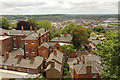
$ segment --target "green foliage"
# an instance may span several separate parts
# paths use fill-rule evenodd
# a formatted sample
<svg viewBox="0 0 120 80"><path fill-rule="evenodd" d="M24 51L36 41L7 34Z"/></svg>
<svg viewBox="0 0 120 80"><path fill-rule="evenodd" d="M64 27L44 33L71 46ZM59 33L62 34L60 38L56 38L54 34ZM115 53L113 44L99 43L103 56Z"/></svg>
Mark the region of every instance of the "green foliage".
<svg viewBox="0 0 120 80"><path fill-rule="evenodd" d="M97 26L93 28L93 30L101 33L105 33L105 31L104 26Z"/></svg>
<svg viewBox="0 0 120 80"><path fill-rule="evenodd" d="M66 33L70 34L70 32L72 29L72 28L76 26L74 23L70 23L63 28L63 32L61 33L68 32Z"/></svg>
<svg viewBox="0 0 120 80"><path fill-rule="evenodd" d="M102 64L101 64L104 68L103 69L104 71L100 74L103 75L104 75L108 77L109 78L116 78L120 79L120 66L119 65L120 61L119 63L120 55L120 50L119 52L120 48L120 39L119 35L120 37L119 33L120 34L118 30L114 30L116 31L108 31L106 35L107 38L109 38L109 40L105 40L104 43L104 44L99 43L96 47L97 47L98 51L93 51L100 56L101 56L101 60Z"/></svg>
<svg viewBox="0 0 120 80"><path fill-rule="evenodd" d="M33 25L37 25L37 23L36 19L29 18L27 21L30 23L35 24Z"/></svg>
<svg viewBox="0 0 120 80"><path fill-rule="evenodd" d="M64 64L64 68L68 69L66 70L69 71L69 65L66 61Z"/></svg>
<svg viewBox="0 0 120 80"><path fill-rule="evenodd" d="M99 37L97 37L96 40L99 40Z"/></svg>
<svg viewBox="0 0 120 80"><path fill-rule="evenodd" d="M88 34L89 34L89 38L92 31L90 30L92 29L87 28L83 28L86 29Z"/></svg>
<svg viewBox="0 0 120 80"><path fill-rule="evenodd" d="M51 22L47 20L42 20L38 22L38 26L39 30L41 28L49 27L47 28L51 29Z"/></svg>
<svg viewBox="0 0 120 80"><path fill-rule="evenodd" d="M72 36L73 34L72 42L76 49L79 49L79 47L87 43L88 43L88 39L89 35L87 32L87 30L81 27L74 27L72 30Z"/></svg>
<svg viewBox="0 0 120 80"><path fill-rule="evenodd" d="M76 65L78 63L73 63L73 65Z"/></svg>
<svg viewBox="0 0 120 80"><path fill-rule="evenodd" d="M63 51L65 55L65 61L66 63L69 58L69 55L73 53L74 52L75 52L74 46L72 44L68 45L64 44L65 45L61 46L61 51Z"/></svg>
<svg viewBox="0 0 120 80"><path fill-rule="evenodd" d="M92 37L96 37L96 33L93 32L89 35Z"/></svg>
<svg viewBox="0 0 120 80"><path fill-rule="evenodd" d="M8 20L4 18L2 18L2 28L5 29L9 30L10 29L9 26L10 26Z"/></svg>

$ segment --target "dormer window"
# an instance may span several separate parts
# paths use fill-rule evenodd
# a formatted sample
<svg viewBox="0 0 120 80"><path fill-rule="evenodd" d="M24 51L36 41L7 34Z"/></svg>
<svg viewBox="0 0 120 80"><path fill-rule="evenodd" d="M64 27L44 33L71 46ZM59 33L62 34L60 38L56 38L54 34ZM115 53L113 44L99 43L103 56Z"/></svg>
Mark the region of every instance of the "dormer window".
<svg viewBox="0 0 120 80"><path fill-rule="evenodd" d="M28 44L26 40L25 43L26 44Z"/></svg>
<svg viewBox="0 0 120 80"><path fill-rule="evenodd" d="M32 44L34 44L34 41L32 41Z"/></svg>

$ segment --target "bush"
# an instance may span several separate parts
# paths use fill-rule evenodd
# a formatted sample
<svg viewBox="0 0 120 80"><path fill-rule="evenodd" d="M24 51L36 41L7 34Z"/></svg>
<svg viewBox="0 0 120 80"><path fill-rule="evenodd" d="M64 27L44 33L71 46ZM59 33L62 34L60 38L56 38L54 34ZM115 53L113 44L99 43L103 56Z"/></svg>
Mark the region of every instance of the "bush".
<svg viewBox="0 0 120 80"><path fill-rule="evenodd" d="M76 65L78 63L73 63L73 65Z"/></svg>
<svg viewBox="0 0 120 80"><path fill-rule="evenodd" d="M96 39L97 40L99 40L98 36Z"/></svg>
<svg viewBox="0 0 120 80"><path fill-rule="evenodd" d="M64 68L67 68L68 72L69 70L69 65L66 61L64 64Z"/></svg>

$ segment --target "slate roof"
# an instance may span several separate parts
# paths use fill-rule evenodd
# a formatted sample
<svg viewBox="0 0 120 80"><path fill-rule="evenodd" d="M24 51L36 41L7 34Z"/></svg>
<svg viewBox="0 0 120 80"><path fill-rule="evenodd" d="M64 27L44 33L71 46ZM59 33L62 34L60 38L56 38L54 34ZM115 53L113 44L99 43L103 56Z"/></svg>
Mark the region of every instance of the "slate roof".
<svg viewBox="0 0 120 80"><path fill-rule="evenodd" d="M52 42L45 42L50 46L55 46L56 43Z"/></svg>
<svg viewBox="0 0 120 80"><path fill-rule="evenodd" d="M0 32L1 30L2 32L0 35L4 35L2 34L7 33L10 35L26 35L27 36L32 33L35 33L33 29L33 31L27 30L22 30L24 31L20 30L7 30L0 28ZM45 33L45 29L44 28L40 28L42 29L37 30L37 34L41 33L42 36L44 34L50 30L46 30L46 31Z"/></svg>
<svg viewBox="0 0 120 80"><path fill-rule="evenodd" d="M63 53L61 51L57 50L57 56L53 54L55 53L52 52L47 60L47 62L51 61L52 60L59 62L61 65L62 63L63 57Z"/></svg>
<svg viewBox="0 0 120 80"><path fill-rule="evenodd" d="M61 71L62 65L56 62L55 63L54 69L58 70L61 74ZM50 69L51 68L51 64L49 64L46 69L46 71Z"/></svg>
<svg viewBox="0 0 120 80"><path fill-rule="evenodd" d="M38 37L40 36L38 34L34 32L35 33L32 33L23 39L24 40L37 40L37 36Z"/></svg>
<svg viewBox="0 0 120 80"><path fill-rule="evenodd" d="M47 48L49 48L49 46L47 42L44 42L37 48L41 48L39 47L43 46Z"/></svg>
<svg viewBox="0 0 120 80"><path fill-rule="evenodd" d="M35 59L33 63L34 64L30 64L30 60L26 59L22 59L18 65L17 62L18 61L17 58L8 58L8 60L4 63L3 64L4 59L1 55L0 57L0 60L2 60L0 63L0 65L6 65L11 66L15 66L27 68L36 69L42 64L43 60L43 58L39 56L35 57Z"/></svg>
<svg viewBox="0 0 120 80"><path fill-rule="evenodd" d="M100 64L99 57L93 55L91 56L86 56L85 59L85 63L83 64L81 60L80 64L75 65L73 66L77 73L78 74L86 74L86 69L87 63L86 65L87 61L90 61L91 62L91 66L92 70L91 73L101 73L103 68L100 66ZM81 55L81 57L82 57L82 56Z"/></svg>
<svg viewBox="0 0 120 80"><path fill-rule="evenodd" d="M10 53L9 57L13 58L17 56L18 55L24 55L24 50L22 48L18 48L20 49L15 50Z"/></svg>
<svg viewBox="0 0 120 80"><path fill-rule="evenodd" d="M64 42L71 42L72 38L73 37L69 34L67 34L67 38L66 36L65 38L63 34L60 38L56 37L51 40L51 41Z"/></svg>

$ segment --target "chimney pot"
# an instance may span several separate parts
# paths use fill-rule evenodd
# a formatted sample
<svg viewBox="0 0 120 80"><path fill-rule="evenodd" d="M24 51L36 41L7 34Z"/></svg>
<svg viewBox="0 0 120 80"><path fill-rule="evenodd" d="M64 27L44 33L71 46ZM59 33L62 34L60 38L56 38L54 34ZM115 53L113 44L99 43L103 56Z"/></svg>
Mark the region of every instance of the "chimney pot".
<svg viewBox="0 0 120 80"><path fill-rule="evenodd" d="M64 35L64 37L67 37L67 32L65 32Z"/></svg>
<svg viewBox="0 0 120 80"><path fill-rule="evenodd" d="M51 64L51 68L54 68L55 66L55 62L52 61Z"/></svg>
<svg viewBox="0 0 120 80"><path fill-rule="evenodd" d="M34 31L37 32L37 27L34 27Z"/></svg>
<svg viewBox="0 0 120 80"><path fill-rule="evenodd" d="M58 56L57 55L57 49L54 49L53 51L54 55Z"/></svg>
<svg viewBox="0 0 120 80"><path fill-rule="evenodd" d="M46 26L45 28L45 33L46 31Z"/></svg>
<svg viewBox="0 0 120 80"><path fill-rule="evenodd" d="M22 32L24 29L23 25L21 28Z"/></svg>
<svg viewBox="0 0 120 80"><path fill-rule="evenodd" d="M32 31L32 26L30 26L30 31Z"/></svg>
<svg viewBox="0 0 120 80"><path fill-rule="evenodd" d="M8 51L5 55L4 53L4 58L6 61L9 57Z"/></svg>
<svg viewBox="0 0 120 80"><path fill-rule="evenodd" d="M91 73L91 62L87 62L86 69L86 73Z"/></svg>

